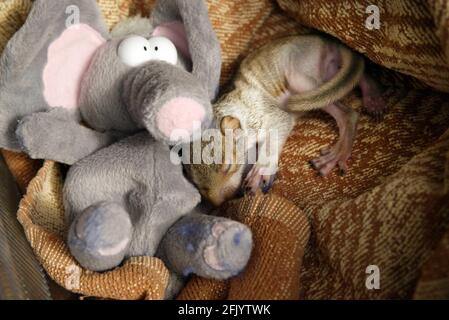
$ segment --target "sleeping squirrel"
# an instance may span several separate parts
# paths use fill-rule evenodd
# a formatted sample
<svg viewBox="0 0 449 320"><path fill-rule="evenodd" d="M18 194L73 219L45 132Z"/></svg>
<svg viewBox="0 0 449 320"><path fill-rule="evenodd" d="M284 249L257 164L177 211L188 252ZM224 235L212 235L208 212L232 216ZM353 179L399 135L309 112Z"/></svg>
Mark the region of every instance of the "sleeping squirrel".
<svg viewBox="0 0 449 320"><path fill-rule="evenodd" d="M317 109L323 110L332 116L337 122L340 134L338 142L333 146L321 150L321 156L310 162L322 177L327 175L337 166L342 174L347 173L347 161L350 157L355 136L359 113L338 101L347 96L358 84L362 92L364 108L370 113L376 115L382 114L386 108L379 85L365 73L365 65L362 57L335 40L319 35L304 35L283 38L266 45L252 53L243 61L234 81L233 88L213 105L215 121L222 135L231 132L235 133L234 148L223 148L223 159L233 159L218 164L192 163L184 165L186 174L198 188L202 195L216 206L235 196L242 187L244 191L254 195L260 189L267 191L273 182L282 148L299 117L305 112ZM259 151L269 149L269 144L273 143L277 144L277 152L267 155L267 152L258 152L255 164L236 161L237 142L251 130L275 131L275 142L261 138L253 139L245 147L246 151L256 147ZM202 148L207 147L209 142L202 141Z"/></svg>

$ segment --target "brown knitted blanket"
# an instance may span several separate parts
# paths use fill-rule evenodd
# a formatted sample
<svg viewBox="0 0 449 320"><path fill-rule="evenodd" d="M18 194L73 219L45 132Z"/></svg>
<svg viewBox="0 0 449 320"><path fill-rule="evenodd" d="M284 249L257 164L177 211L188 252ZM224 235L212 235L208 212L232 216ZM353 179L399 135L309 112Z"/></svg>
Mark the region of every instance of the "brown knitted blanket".
<svg viewBox="0 0 449 320"><path fill-rule="evenodd" d="M337 0L333 1L319 0L208 0L210 15L222 45L224 59L222 84L228 82L242 58L251 50L281 36L311 32L315 29L331 34L371 60L370 70L387 89L386 95L389 111L382 122L376 122L368 116L362 116L348 175L341 177L335 173L326 178L318 177L307 163L321 148L334 142L337 136L336 126L330 118L319 112L310 114L296 127L283 152L278 180L269 196L241 199L226 205L222 213L247 223L254 231L255 249L247 271L233 280L222 282L193 278L181 294L180 299L347 299L420 298L449 298L449 129L449 23L449 0ZM58 175L58 167L48 162L40 172L19 213L26 224L27 235L48 273L64 287L67 283L64 273L65 267L74 263L67 255L57 231L35 227L41 221L48 222L50 215L60 216L60 193L54 182ZM113 274L101 275L83 272L81 289L75 291L84 295L119 298L161 298L161 287L166 281L166 273L157 261L133 260ZM129 15L149 13L154 0L98 0L110 26ZM18 28L25 17L30 1L7 0L0 4L0 13L10 12L10 27L0 30L0 44ZM4 154L23 189L36 170L17 155ZM372 4L377 5L380 15L380 29L368 30L364 23L370 15L365 9ZM361 100L354 94L343 101L360 111ZM379 276L379 289L372 280L372 275ZM164 276L158 281L157 274L148 275L152 269ZM126 280L133 276L132 291ZM41 230L50 232L42 237Z"/></svg>

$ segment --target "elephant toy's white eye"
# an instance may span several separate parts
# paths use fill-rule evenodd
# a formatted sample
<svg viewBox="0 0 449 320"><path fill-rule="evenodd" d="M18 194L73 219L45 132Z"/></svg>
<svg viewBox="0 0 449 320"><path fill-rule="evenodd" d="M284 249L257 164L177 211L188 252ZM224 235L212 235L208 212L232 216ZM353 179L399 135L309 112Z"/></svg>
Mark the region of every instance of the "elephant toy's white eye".
<svg viewBox="0 0 449 320"><path fill-rule="evenodd" d="M146 38L139 36L130 36L122 41L118 49L118 55L123 63L129 66L134 67L149 61L152 60L152 56L150 53L150 46L149 42Z"/></svg>
<svg viewBox="0 0 449 320"><path fill-rule="evenodd" d="M154 37L149 40L140 36L130 36L122 41L118 49L118 55L122 62L129 66L135 67L152 60L157 60L164 61L171 64L176 64L178 59L176 47L174 45L170 40L164 37Z"/></svg>
<svg viewBox="0 0 449 320"><path fill-rule="evenodd" d="M174 44L168 38L157 36L158 37L153 37L149 39L150 48L150 52L154 55L154 59L164 61L171 64L176 65L178 60L177 50Z"/></svg>

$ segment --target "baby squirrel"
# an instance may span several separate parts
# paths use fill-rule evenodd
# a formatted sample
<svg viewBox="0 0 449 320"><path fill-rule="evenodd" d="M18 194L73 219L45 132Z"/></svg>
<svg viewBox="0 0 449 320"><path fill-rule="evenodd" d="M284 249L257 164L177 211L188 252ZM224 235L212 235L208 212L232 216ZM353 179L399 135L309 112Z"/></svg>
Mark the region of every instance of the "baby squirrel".
<svg viewBox="0 0 449 320"><path fill-rule="evenodd" d="M337 122L340 136L338 142L333 146L321 150L321 156L311 161L312 166L323 176L327 175L337 166L344 175L347 171L347 161L350 157L358 120L358 113L338 101L349 94L358 84L361 88L364 107L370 113L380 115L385 109L385 103L381 95L381 90L375 81L364 72L364 61L362 57L340 43L327 37L318 35L305 35L282 38L262 47L251 54L243 61L234 81L234 85L231 91L223 96L214 106L215 120L223 135L229 130L241 130L244 134L251 130L277 130L278 154L267 156L259 153L255 164L251 166L233 161L227 164L185 164L186 174L198 188L202 195L216 206L235 196L242 186L244 190L253 194L261 188L265 191L271 186L282 147L301 114L306 111L321 109L330 114ZM267 148L267 140L251 141L247 147ZM230 150L223 148L223 159L227 158L226 152L233 152L232 159L236 158L236 147ZM208 143L203 142L203 149Z"/></svg>

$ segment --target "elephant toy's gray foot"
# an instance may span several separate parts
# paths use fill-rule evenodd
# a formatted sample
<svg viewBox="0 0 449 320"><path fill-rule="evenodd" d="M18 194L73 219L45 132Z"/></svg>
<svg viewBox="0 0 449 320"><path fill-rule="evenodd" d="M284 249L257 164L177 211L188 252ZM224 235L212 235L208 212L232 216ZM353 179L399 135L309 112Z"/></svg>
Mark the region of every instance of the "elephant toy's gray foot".
<svg viewBox="0 0 449 320"><path fill-rule="evenodd" d="M125 211L123 207L115 203L101 203L88 208L77 217L72 223L69 230L68 239L68 245L72 254L83 267L92 271L103 271L114 268L121 263L130 244L132 233L132 226L129 214Z"/></svg>
<svg viewBox="0 0 449 320"><path fill-rule="evenodd" d="M207 266L217 271L228 271L232 275L234 275L241 271L247 264L252 246L252 239L250 231L246 226L234 221L215 222L211 227L211 233L208 238L205 240L208 245L203 249L203 258Z"/></svg>
<svg viewBox="0 0 449 320"><path fill-rule="evenodd" d="M185 276L191 274L195 274L206 278L225 279L236 275L243 271L249 260L251 253L253 244L252 239L252 234L248 227L238 222L223 218L198 214L192 214L181 219L168 231L161 244L162 258L174 271Z"/></svg>

